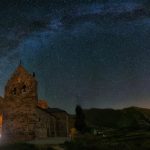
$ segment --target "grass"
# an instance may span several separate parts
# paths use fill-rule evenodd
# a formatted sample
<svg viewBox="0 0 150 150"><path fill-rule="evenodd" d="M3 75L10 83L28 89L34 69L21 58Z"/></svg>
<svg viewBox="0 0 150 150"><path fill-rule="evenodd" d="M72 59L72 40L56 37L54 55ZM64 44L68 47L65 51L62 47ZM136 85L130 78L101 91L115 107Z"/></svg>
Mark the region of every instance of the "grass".
<svg viewBox="0 0 150 150"><path fill-rule="evenodd" d="M80 137L77 138L70 142L67 142L64 144L65 150L150 150L150 131L146 132L139 131L139 134L138 131L134 133L126 133L125 135L120 133L120 135L118 136L112 135L111 137L110 135L104 138L104 137L89 135L84 136Z"/></svg>
<svg viewBox="0 0 150 150"><path fill-rule="evenodd" d="M22 143L17 143L13 144L10 144L6 145L8 144L2 145L0 146L0 150L38 150L34 145Z"/></svg>
<svg viewBox="0 0 150 150"><path fill-rule="evenodd" d="M20 143L16 143L14 144L2 145L0 146L0 150L53 150L51 147L46 145L45 147L37 147L32 144Z"/></svg>

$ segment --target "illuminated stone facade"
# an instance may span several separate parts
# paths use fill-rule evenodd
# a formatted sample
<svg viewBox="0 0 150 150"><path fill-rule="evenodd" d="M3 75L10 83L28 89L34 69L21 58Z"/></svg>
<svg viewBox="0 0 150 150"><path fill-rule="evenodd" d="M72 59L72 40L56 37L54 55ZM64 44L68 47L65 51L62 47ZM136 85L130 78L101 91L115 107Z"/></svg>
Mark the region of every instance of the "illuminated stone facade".
<svg viewBox="0 0 150 150"><path fill-rule="evenodd" d="M64 111L58 109L54 109L48 108L48 106L46 102L42 101L38 101L37 84L38 86L38 84L35 78L35 74L32 75L26 71L26 69L21 65L18 66L18 67L11 77L10 80L9 79L5 88L5 93L4 98L0 98L0 108L2 115L1 123L2 125L2 139L5 141L33 140L34 139L44 138L58 136L67 136L68 134L68 114Z"/></svg>

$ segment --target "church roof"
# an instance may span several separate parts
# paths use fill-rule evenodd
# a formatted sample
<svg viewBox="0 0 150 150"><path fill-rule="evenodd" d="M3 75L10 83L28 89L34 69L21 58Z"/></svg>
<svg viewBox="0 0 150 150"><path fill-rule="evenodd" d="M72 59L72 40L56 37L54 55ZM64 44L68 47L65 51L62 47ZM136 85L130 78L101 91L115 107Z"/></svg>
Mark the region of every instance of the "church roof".
<svg viewBox="0 0 150 150"><path fill-rule="evenodd" d="M12 75L10 79L9 79L7 84L11 84L16 83L23 81L35 80L35 78L26 70L22 64L19 64L19 65L16 69Z"/></svg>
<svg viewBox="0 0 150 150"><path fill-rule="evenodd" d="M16 72L17 73L28 73L28 72L24 67L24 66L20 64L16 69L15 73Z"/></svg>
<svg viewBox="0 0 150 150"><path fill-rule="evenodd" d="M20 64L16 69L12 76L17 76L24 75L28 75L32 76L24 67L24 66Z"/></svg>
<svg viewBox="0 0 150 150"><path fill-rule="evenodd" d="M52 113L56 113L56 112L60 113L64 113L68 114L66 111L59 108L52 108L44 109L38 106L37 107L38 108L44 110L42 111L46 111L46 112L51 114Z"/></svg>
<svg viewBox="0 0 150 150"><path fill-rule="evenodd" d="M12 77L21 76L28 76L32 77L32 75L25 69L23 65L20 64L16 69L12 76Z"/></svg>
<svg viewBox="0 0 150 150"><path fill-rule="evenodd" d="M37 105L37 109L39 109L44 112L47 113L55 118L58 118L50 112L49 113L48 109L44 109L38 106Z"/></svg>
<svg viewBox="0 0 150 150"><path fill-rule="evenodd" d="M57 112L62 113L68 113L66 111L58 108L49 108L46 110L50 113L57 113L55 112L59 113Z"/></svg>

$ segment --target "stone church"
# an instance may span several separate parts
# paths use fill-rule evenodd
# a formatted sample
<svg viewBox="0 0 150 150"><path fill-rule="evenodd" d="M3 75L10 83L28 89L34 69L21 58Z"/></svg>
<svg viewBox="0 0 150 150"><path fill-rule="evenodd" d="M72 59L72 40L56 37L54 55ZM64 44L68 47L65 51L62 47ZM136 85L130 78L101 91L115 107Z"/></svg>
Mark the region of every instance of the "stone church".
<svg viewBox="0 0 150 150"><path fill-rule="evenodd" d="M69 126L69 116L67 112L63 110L56 108L49 108L46 102L47 101L38 100L38 92L37 94L38 83L37 81L34 73L32 74L28 73L26 69L20 64L12 75L11 77L8 81L5 87L5 89L4 98L0 97L0 109L1 115L0 119L1 127L1 136L2 140L7 141L18 141L23 140L21 141L30 140L59 136L65 137L68 136Z"/></svg>

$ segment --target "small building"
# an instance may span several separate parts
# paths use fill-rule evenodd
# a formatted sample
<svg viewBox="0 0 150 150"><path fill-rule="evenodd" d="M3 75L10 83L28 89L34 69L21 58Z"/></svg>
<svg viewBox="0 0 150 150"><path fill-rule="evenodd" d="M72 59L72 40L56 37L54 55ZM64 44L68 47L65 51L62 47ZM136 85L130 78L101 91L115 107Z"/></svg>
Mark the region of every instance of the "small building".
<svg viewBox="0 0 150 150"><path fill-rule="evenodd" d="M66 111L58 109L59 108L49 108L47 103L44 101L38 100L38 92L37 94L38 83L34 73L33 75L27 72L27 70L20 64L15 71L11 77L8 81L5 87L5 91L4 98L0 97L1 127L0 125L1 131L2 140L7 141L19 141L32 140L36 139L52 137L56 136L60 136L64 137L68 136L68 134L69 120L68 122L69 115Z"/></svg>

